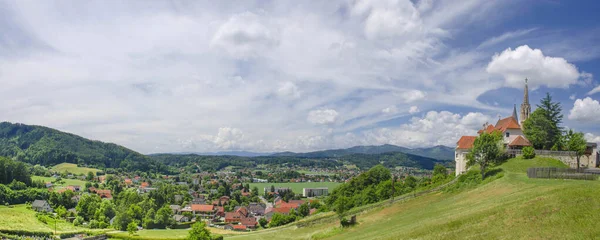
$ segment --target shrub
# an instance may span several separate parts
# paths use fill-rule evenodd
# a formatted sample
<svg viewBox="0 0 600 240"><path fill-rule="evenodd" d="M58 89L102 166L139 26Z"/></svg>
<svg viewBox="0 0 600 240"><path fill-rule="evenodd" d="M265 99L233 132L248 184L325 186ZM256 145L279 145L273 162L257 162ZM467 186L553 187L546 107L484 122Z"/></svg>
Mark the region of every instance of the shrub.
<svg viewBox="0 0 600 240"><path fill-rule="evenodd" d="M535 153L535 149L534 151L533 147L527 146L529 147L524 147L522 151L523 153L523 158L526 159L530 159L534 158L536 154Z"/></svg>

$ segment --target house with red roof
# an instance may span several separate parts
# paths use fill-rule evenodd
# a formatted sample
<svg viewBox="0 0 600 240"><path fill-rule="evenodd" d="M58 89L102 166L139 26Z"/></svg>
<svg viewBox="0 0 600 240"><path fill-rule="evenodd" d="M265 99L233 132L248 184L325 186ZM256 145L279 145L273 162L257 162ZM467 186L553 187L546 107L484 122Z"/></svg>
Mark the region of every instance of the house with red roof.
<svg viewBox="0 0 600 240"><path fill-rule="evenodd" d="M199 204L191 204L191 209L193 213L196 217L207 219L214 219L216 215L216 209L213 205Z"/></svg>
<svg viewBox="0 0 600 240"><path fill-rule="evenodd" d="M512 116L501 119L499 119L495 125L485 123L482 129L477 132L478 134L498 132L503 135L503 142L506 149L521 149L524 147L532 145L523 133L523 128L522 123L529 117L531 109L529 102L528 93L527 78L525 81L524 100L521 106L521 123L517 115L516 105L514 105ZM475 140L478 136L463 136L457 141L457 145L455 149L455 170L456 175L466 172L467 155L473 147Z"/></svg>

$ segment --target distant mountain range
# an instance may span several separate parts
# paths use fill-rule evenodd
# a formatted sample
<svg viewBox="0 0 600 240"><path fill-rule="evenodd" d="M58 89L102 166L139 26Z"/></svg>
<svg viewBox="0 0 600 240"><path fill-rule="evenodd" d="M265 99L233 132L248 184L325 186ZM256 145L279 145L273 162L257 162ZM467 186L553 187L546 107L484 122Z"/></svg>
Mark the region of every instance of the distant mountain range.
<svg viewBox="0 0 600 240"><path fill-rule="evenodd" d="M206 156L236 156L249 157L272 156L278 157L281 156L293 157L312 158L330 158L341 157L356 154L364 154L368 155L397 152L415 155L440 160L454 160L454 150L453 148L441 145L427 148L412 148L414 149L387 144L384 145L374 146L356 146L344 149L336 149L317 151L302 153L289 152L269 153L264 153L244 151L207 152L192 152L170 153L171 154L192 154Z"/></svg>
<svg viewBox="0 0 600 240"><path fill-rule="evenodd" d="M412 149L388 144L384 145L376 146L357 146L349 148L318 151L304 153L284 152L274 154L271 156L291 156L296 157L319 158L328 158L341 157L353 154L366 154L368 155L397 152L415 155L440 160L454 160L454 149L446 146L437 146L426 148L416 148Z"/></svg>

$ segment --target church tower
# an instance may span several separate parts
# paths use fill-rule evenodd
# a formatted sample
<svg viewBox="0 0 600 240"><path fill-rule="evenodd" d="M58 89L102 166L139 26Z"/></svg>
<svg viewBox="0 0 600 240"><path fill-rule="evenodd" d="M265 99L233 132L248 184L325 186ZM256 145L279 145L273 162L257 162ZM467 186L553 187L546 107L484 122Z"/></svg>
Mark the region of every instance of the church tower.
<svg viewBox="0 0 600 240"><path fill-rule="evenodd" d="M525 82L524 97L523 102L521 105L521 113L520 111L521 116L521 120L520 122L521 128L523 128L523 124L526 119L528 119L529 115L530 115L531 107L529 103L528 88L528 80L526 77Z"/></svg>

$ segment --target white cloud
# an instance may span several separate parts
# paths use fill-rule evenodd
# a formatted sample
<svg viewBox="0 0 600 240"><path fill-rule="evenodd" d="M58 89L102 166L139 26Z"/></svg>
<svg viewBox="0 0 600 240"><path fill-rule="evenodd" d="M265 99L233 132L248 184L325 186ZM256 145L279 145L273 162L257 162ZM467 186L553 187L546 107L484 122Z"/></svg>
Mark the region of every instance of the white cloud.
<svg viewBox="0 0 600 240"><path fill-rule="evenodd" d="M569 85L576 84L581 75L576 67L562 58L545 56L540 49L531 49L527 44L513 49L509 48L499 54L495 54L486 69L488 73L500 75L504 77L504 85L509 87L522 88L524 83L524 79L528 77L530 87L534 89L543 85L555 88L567 88Z"/></svg>
<svg viewBox="0 0 600 240"><path fill-rule="evenodd" d="M493 37L482 42L477 48L483 48L496 45L496 44L501 43L510 39L521 37L530 33L536 30L536 28L532 28L530 29L526 29L509 32L507 32L499 36Z"/></svg>
<svg viewBox="0 0 600 240"><path fill-rule="evenodd" d="M401 97L405 100L404 101L408 103L420 100L425 98L425 93L419 90L412 90L405 92L401 93Z"/></svg>
<svg viewBox="0 0 600 240"><path fill-rule="evenodd" d="M422 22L419 11L417 10L412 2L403 0L399 1L389 0L374 1L360 0L355 3L352 9L352 13L358 15L366 17L364 29L365 34L369 39L382 38L386 38L400 36L402 37L422 30Z"/></svg>
<svg viewBox="0 0 600 240"><path fill-rule="evenodd" d="M289 98L293 99L295 98L299 98L301 94L296 84L288 81L281 84L277 91L277 94L281 97L285 98Z"/></svg>
<svg viewBox="0 0 600 240"><path fill-rule="evenodd" d="M403 124L396 128L384 128L364 131L356 136L355 144L393 144L401 146L414 147L425 147L439 145L455 146L457 140L464 135L476 135L476 132L482 127L484 123L491 121L493 117L477 112L472 112L463 116L446 111L437 112L431 111L422 117L413 117L409 123Z"/></svg>
<svg viewBox="0 0 600 240"><path fill-rule="evenodd" d="M411 106L409 109L409 113L412 114L420 112L419 108L416 106Z"/></svg>
<svg viewBox="0 0 600 240"><path fill-rule="evenodd" d="M231 16L228 21L221 25L211 41L211 46L221 47L234 57L243 59L257 56L270 49L278 44L278 39L275 32L262 23L259 16L251 12L246 12L241 14Z"/></svg>
<svg viewBox="0 0 600 240"><path fill-rule="evenodd" d="M322 110L313 110L309 112L307 120L311 123L314 124L330 124L335 122L338 115L338 111L331 109L324 109Z"/></svg>
<svg viewBox="0 0 600 240"><path fill-rule="evenodd" d="M396 106L389 106L391 107L387 107L383 109L382 108L382 112L386 114L394 114L398 112L398 110Z"/></svg>
<svg viewBox="0 0 600 240"><path fill-rule="evenodd" d="M600 92L600 86L597 86L586 94L591 95L592 95L596 93Z"/></svg>
<svg viewBox="0 0 600 240"><path fill-rule="evenodd" d="M590 133L585 133L584 135L585 139L589 142L598 143L600 143L600 136Z"/></svg>
<svg viewBox="0 0 600 240"><path fill-rule="evenodd" d="M574 103L574 105L569 114L568 119L583 122L596 123L600 123L600 103L596 100L589 97L584 98L586 99L577 99Z"/></svg>
<svg viewBox="0 0 600 240"><path fill-rule="evenodd" d="M569 96L570 101L571 100L575 100L576 98L576 94L573 94Z"/></svg>

